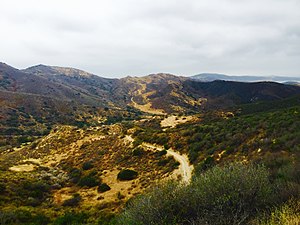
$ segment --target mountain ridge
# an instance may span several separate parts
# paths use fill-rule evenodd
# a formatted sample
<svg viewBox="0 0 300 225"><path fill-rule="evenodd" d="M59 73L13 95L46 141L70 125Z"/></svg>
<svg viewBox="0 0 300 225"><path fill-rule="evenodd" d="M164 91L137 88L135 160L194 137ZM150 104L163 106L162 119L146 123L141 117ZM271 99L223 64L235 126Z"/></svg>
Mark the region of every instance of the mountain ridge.
<svg viewBox="0 0 300 225"><path fill-rule="evenodd" d="M213 73L203 73L201 74L194 75L189 78L205 82L210 82L216 80L234 81L247 82L253 82L270 81L283 83L284 82L300 82L300 76L294 76L296 77L288 76L262 76L242 75L238 75L236 76L223 74Z"/></svg>

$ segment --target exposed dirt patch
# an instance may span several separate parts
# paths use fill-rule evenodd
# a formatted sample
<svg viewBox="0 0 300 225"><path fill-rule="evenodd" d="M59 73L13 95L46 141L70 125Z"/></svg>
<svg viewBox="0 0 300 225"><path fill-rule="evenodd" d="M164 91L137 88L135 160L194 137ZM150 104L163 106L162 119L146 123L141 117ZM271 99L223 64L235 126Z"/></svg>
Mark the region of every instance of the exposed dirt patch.
<svg viewBox="0 0 300 225"><path fill-rule="evenodd" d="M160 123L162 128L164 128L168 127L172 128L179 124L185 123L194 119L196 118L193 116L177 116L171 115L173 116L169 116L161 121L161 123Z"/></svg>
<svg viewBox="0 0 300 225"><path fill-rule="evenodd" d="M22 164L20 165L16 165L9 168L9 170L16 172L29 172L35 170L37 166L33 164Z"/></svg>

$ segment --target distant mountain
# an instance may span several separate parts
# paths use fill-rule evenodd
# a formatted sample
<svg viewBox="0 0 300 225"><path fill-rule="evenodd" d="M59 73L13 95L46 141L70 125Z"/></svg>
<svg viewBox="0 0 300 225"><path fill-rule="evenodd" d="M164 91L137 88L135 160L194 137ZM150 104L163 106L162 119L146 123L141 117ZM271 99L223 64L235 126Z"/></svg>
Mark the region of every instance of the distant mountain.
<svg viewBox="0 0 300 225"><path fill-rule="evenodd" d="M274 76L231 76L223 74L207 73L204 73L196 75L189 77L192 79L198 80L204 82L209 82L217 80L233 81L246 82L253 82L270 81L282 83L287 82L300 82L300 76L298 77L294 77Z"/></svg>
<svg viewBox="0 0 300 225"><path fill-rule="evenodd" d="M163 73L149 75L142 77L127 77L119 79L111 79L105 78L76 69L72 68L39 65L28 68L24 70L19 70L2 63L0 66L0 95L5 102L12 107L18 107L23 106L27 109L36 114L43 114L42 111L49 110L49 107L43 107L47 103L52 102L51 110L56 109L58 115L72 112L71 108L83 108L81 112L100 112L101 110L108 109L115 111L128 111L128 107L145 112L155 114L160 114L178 112L182 113L191 112L197 112L214 108L225 108L240 104L262 101L278 100L300 94L300 87L270 82L247 83L228 81L218 81L227 77L226 75L206 75L206 81L208 78L216 80L212 82L200 82L197 76L192 79L185 77L181 77ZM253 76L240 78L245 81L254 80ZM94 107L94 111L89 109ZM31 99L29 103L27 99Z"/></svg>

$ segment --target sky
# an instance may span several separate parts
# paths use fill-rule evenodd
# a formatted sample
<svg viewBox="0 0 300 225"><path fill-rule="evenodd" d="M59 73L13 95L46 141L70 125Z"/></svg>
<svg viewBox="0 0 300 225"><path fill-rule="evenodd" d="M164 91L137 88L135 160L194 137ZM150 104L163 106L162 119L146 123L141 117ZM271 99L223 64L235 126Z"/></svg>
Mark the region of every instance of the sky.
<svg viewBox="0 0 300 225"><path fill-rule="evenodd" d="M74 67L105 77L113 77L138 76L161 72L185 76L208 72L235 75L271 75L300 76L300 0L38 0L0 0L0 61L20 69L39 64Z"/></svg>

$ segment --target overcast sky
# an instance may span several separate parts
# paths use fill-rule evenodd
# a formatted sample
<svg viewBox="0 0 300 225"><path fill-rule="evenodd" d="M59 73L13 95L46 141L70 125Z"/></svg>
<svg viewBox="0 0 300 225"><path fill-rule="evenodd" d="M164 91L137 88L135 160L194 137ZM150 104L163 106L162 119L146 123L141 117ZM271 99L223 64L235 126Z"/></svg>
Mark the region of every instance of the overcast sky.
<svg viewBox="0 0 300 225"><path fill-rule="evenodd" d="M160 72L166 72L178 75L192 75L205 72L213 72L234 75L273 75L300 76L300 0L121 0L0 0L0 61L4 62L18 68L25 68L33 65L41 64L74 67L82 69L104 77L123 77L128 75L137 76Z"/></svg>

